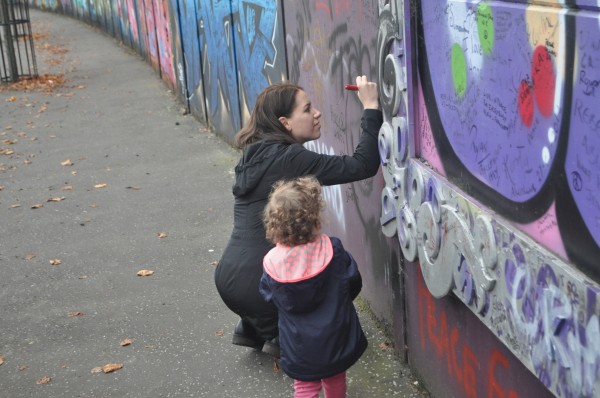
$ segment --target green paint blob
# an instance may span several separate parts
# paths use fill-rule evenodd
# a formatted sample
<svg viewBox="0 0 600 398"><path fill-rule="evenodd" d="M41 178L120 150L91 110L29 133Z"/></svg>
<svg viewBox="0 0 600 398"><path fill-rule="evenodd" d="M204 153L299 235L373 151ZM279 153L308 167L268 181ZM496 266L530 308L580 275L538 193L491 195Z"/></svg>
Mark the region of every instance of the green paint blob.
<svg viewBox="0 0 600 398"><path fill-rule="evenodd" d="M486 3L480 3L478 7L477 14L477 23L478 27L479 39L483 52L487 55L491 54L494 46L494 21L492 11L490 6Z"/></svg>
<svg viewBox="0 0 600 398"><path fill-rule="evenodd" d="M465 56L463 50L459 44L455 43L452 48L452 74L454 86L455 90L458 95L462 97L466 91L467 85L467 69Z"/></svg>

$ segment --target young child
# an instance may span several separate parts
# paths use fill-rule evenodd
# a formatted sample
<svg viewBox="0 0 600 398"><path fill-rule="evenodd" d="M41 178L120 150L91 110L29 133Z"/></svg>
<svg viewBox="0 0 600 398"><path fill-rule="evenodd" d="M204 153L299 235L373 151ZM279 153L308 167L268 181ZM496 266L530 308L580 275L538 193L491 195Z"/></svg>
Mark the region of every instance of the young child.
<svg viewBox="0 0 600 398"><path fill-rule="evenodd" d="M346 372L360 357L368 345L352 301L362 289L362 280L354 259L343 247L340 240L320 233L321 224L320 215L324 203L321 199L321 186L314 177L302 177L286 182L281 181L275 184L264 212L264 220L267 238L277 245L264 256L263 271L259 289L262 296L277 307L279 315L279 334L281 353L280 366L294 381L295 398L316 398L323 386L326 398L346 397Z"/></svg>

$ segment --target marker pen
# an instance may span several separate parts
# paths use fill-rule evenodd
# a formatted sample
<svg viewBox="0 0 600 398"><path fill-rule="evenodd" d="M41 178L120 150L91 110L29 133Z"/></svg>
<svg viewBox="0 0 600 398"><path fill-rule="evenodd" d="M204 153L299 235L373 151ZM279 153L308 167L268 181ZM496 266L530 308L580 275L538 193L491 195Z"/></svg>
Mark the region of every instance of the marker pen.
<svg viewBox="0 0 600 398"><path fill-rule="evenodd" d="M352 91L358 91L358 86L356 85L351 84L347 84L343 87L347 90Z"/></svg>

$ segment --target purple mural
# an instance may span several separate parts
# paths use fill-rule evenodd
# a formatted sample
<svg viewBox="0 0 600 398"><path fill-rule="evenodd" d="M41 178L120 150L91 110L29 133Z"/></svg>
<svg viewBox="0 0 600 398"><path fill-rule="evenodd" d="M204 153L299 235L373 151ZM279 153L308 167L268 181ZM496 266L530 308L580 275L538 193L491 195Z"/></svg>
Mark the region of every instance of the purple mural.
<svg viewBox="0 0 600 398"><path fill-rule="evenodd" d="M431 161L441 163L448 178L503 216L520 224L529 224L546 216L555 218L557 225L542 235L528 229L545 244L560 254L566 249L568 259L596 280L600 277L600 270L593 260L600 252L600 203L594 194L600 187L600 175L594 165L598 158L594 150L599 144L596 88L600 73L594 65L600 55L598 37L600 30L597 14L585 12L575 13L555 8L531 9L527 6L503 5L490 6L486 3L440 2L423 2L421 11L423 39L419 43L423 53L419 63L427 112L436 147L445 156Z"/></svg>
<svg viewBox="0 0 600 398"><path fill-rule="evenodd" d="M598 301L600 270L595 260L599 253L600 203L597 199L599 184L596 149L600 136L595 133L598 110L595 87L600 75L598 41L600 25L597 13L573 10L556 2L541 2L553 7L530 6L527 2L440 1L420 3L415 15L418 23L415 40L418 50L418 85L414 99L403 93L415 74L402 56L411 49L402 40L402 9L386 4L380 15L380 37L391 37L389 46L379 46L380 82L384 82L383 96L391 105L383 108L388 118L379 135L386 185L382 195L382 231L388 236L397 236L405 260L416 262L429 293L446 303L450 293L470 309L553 395L568 397L591 397L600 386L600 308ZM471 386L462 392L468 396L481 396ZM402 106L403 99L415 106L415 113ZM473 360L479 360L483 352L473 351ZM403 70L407 70L405 81L397 81ZM408 300L409 313L416 303ZM398 32L389 33L397 23ZM414 126L414 131L406 132L408 126Z"/></svg>

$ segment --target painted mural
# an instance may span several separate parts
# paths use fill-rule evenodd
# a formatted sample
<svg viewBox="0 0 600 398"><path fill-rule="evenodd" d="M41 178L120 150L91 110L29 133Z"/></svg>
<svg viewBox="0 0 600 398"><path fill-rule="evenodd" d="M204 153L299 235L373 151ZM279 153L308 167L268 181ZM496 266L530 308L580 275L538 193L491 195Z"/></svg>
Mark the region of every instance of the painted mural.
<svg viewBox="0 0 600 398"><path fill-rule="evenodd" d="M199 0L196 7L206 104L209 121L215 128L223 133L225 139L232 143L234 134L241 128L243 121L248 119L257 94L271 82L283 80L285 70L285 61L281 47L282 33L279 1L267 0L256 0L250 1L234 0L230 2L209 0ZM280 46L277 50L276 44Z"/></svg>
<svg viewBox="0 0 600 398"><path fill-rule="evenodd" d="M345 84L354 82L357 75L368 75L373 81L377 81L378 1L326 1L292 2L285 4L286 46L290 81L299 84L308 94L314 106L323 113L321 120L321 137L318 141L306 143L307 148L319 153L340 155L352 153L360 135L361 105L355 93L343 90ZM399 263L394 241L390 242L380 233L379 210L378 202L383 182L380 176L371 179L351 184L324 187L324 197L328 204L326 230L346 243L359 265L363 279L363 297L380 317L389 320L397 337L404 333L402 294L400 284ZM404 343L397 346L403 352Z"/></svg>
<svg viewBox="0 0 600 398"><path fill-rule="evenodd" d="M423 282L432 296L441 299L451 293L463 302L552 394L563 397L594 397L600 387L600 307L598 303L600 270L598 266L600 218L597 117L600 112L595 87L600 77L600 23L597 12L581 11L550 1L535 5L478 1L420 2L417 12L418 84L411 100L405 90L414 75L402 57L402 22L395 33L388 32L407 18L387 4L380 13L380 36L391 37L388 45L380 47L380 76L388 106L383 106L389 120L379 133L386 186L382 196L382 229L387 236L397 236L404 257L421 270ZM417 112L408 112L401 106L407 97ZM481 396L486 389L462 391L468 396ZM507 390L502 396L520 396ZM458 377L449 370L445 377ZM402 82L403 71L410 73Z"/></svg>
<svg viewBox="0 0 600 398"><path fill-rule="evenodd" d="M359 263L364 283L362 297L394 336L397 347L434 394L470 397L591 397L600 395L600 258L600 6L599 0L430 0L313 0L284 2L280 0L29 0L33 6L64 13L97 25L136 50L149 62L194 115L229 143L247 119L259 92L270 83L285 80L301 84L322 114L322 138L306 146L318 153L350 154L360 134L360 104L355 94L342 89L360 73L378 81L384 121L379 137L382 175L363 182L324 188L324 196L329 204L325 229L343 240Z"/></svg>
<svg viewBox="0 0 600 398"><path fill-rule="evenodd" d="M201 63L200 48L198 30L196 4L196 0L178 0L177 2L179 13L180 38L183 51L183 58L177 66L178 79L184 78L185 91L182 92L190 112L200 120L206 121L206 111L202 78L203 74Z"/></svg>

